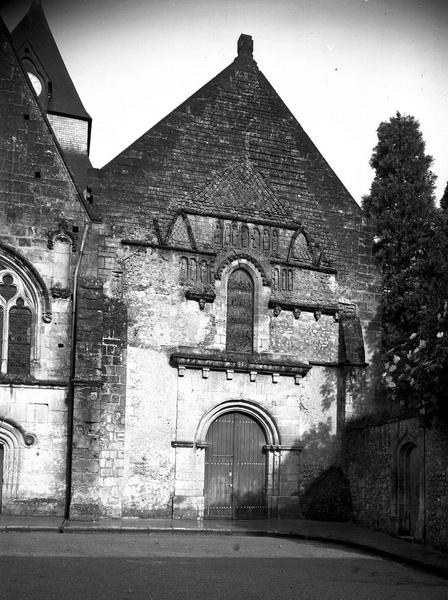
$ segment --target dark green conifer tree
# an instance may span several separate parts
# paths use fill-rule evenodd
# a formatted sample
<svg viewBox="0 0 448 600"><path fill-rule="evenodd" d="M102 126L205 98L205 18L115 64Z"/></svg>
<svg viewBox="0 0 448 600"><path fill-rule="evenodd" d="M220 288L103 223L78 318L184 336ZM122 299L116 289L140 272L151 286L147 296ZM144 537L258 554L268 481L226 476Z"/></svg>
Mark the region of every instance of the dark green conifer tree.
<svg viewBox="0 0 448 600"><path fill-rule="evenodd" d="M381 123L378 129L378 143L374 150L370 163L375 171L375 177L372 183L370 194L363 199L363 206L368 216L372 218L375 227L374 252L383 276L383 311L384 349L388 350L403 341L415 328L416 311L422 299L416 296L416 287L420 287L418 262L426 252L433 234L434 198L435 175L430 170L433 158L425 153L425 144L417 121L411 116L397 114L388 121Z"/></svg>
<svg viewBox="0 0 448 600"><path fill-rule="evenodd" d="M378 129L378 142L371 159L371 165L376 171L369 195L363 199L363 208L373 221L375 232L373 249L383 276L383 296L382 309L385 382L400 400L413 401L414 405L429 411L436 410L439 416L448 416L448 309L448 222L445 211L435 209L434 192L435 176L431 171L432 158L425 153L425 145L418 123L414 117L397 114L387 122L381 123Z"/></svg>
<svg viewBox="0 0 448 600"><path fill-rule="evenodd" d="M445 188L444 193L440 201L440 205L441 207L444 211L448 211L448 181L447 184Z"/></svg>

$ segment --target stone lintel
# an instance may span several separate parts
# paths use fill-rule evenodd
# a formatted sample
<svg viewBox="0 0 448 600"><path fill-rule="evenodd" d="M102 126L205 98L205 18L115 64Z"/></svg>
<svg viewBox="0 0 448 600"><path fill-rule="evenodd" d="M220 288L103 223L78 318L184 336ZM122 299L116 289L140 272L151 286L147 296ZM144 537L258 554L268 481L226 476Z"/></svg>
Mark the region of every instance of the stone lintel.
<svg viewBox="0 0 448 600"><path fill-rule="evenodd" d="M186 300L190 300L197 301L199 305L200 310L204 309L206 303L213 303L217 295L213 292L205 291L197 291L187 290L185 293Z"/></svg>
<svg viewBox="0 0 448 600"><path fill-rule="evenodd" d="M319 310L323 314L331 315L335 316L340 310L338 304L320 304L314 303L292 302L279 299L271 298L268 303L268 308L278 312L279 308L281 310L305 312L310 312L314 313Z"/></svg>

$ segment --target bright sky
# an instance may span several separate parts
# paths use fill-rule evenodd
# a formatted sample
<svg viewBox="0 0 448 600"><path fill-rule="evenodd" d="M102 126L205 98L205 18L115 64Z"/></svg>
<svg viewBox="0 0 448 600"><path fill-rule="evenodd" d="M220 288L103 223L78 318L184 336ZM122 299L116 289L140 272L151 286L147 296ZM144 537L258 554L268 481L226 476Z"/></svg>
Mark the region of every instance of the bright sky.
<svg viewBox="0 0 448 600"><path fill-rule="evenodd" d="M437 198L441 197L448 179L448 0L43 0L44 9L61 53L84 104L93 119L91 158L94 166L101 167L230 63L236 55L236 43L241 32L254 37L254 56L260 68L357 201L369 191L373 175L369 163L379 123L390 118L397 111L414 115L420 122L428 153L434 157L433 171L438 175ZM30 0L1 0L1 13L10 31L27 11Z"/></svg>

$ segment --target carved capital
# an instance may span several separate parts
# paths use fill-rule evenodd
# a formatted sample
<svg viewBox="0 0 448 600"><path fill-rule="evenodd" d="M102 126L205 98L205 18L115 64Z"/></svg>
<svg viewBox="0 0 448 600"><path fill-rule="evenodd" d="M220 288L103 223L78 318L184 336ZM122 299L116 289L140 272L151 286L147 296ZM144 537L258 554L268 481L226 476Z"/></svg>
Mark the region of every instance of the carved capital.
<svg viewBox="0 0 448 600"><path fill-rule="evenodd" d="M76 252L77 247L76 238L73 234L68 231L68 227L66 222L62 221L59 225L59 229L53 231L48 233L48 240L47 245L48 249L52 250L56 241L66 244L71 244L73 252Z"/></svg>

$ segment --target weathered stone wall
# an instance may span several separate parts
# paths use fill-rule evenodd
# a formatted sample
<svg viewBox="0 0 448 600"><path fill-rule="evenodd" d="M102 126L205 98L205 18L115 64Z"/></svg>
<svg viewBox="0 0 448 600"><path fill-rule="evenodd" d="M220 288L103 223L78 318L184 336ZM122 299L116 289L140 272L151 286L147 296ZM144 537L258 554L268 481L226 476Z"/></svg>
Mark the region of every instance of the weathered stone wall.
<svg viewBox="0 0 448 600"><path fill-rule="evenodd" d="M345 434L344 450L346 469L350 483L354 519L359 523L397 535L401 533L403 516L400 507L400 466L399 462L400 450L407 444L414 444L419 456L420 469L419 482L420 494L418 519L415 532L415 538L443 550L448 550L448 520L446 507L448 502L448 465L447 456L448 444L447 425L436 422L426 426L420 418L403 418L398 417L393 420L375 422L371 416L369 419L351 423Z"/></svg>
<svg viewBox="0 0 448 600"><path fill-rule="evenodd" d="M48 114L48 119L59 142L63 150L82 153L87 155L88 149L88 122L82 120L54 114Z"/></svg>
<svg viewBox="0 0 448 600"><path fill-rule="evenodd" d="M216 300L200 311L197 302L185 299L186 286L182 276L181 253L150 248L123 247L120 259L123 269L123 299L127 306L128 322L127 380L123 515L132 516L183 516L203 516L204 450L197 446L200 423L209 410L230 401L236 401L234 409L253 403L267 411L278 425L282 445L303 450L279 450L274 510L285 516L300 514L300 500L316 476L339 458L339 433L341 413L340 375L339 368L314 365L305 378L296 383L294 377L257 374L253 379L248 372L228 374L224 371L188 369L184 373L170 366L170 355L180 348L198 353L205 351L223 352L225 347L226 299L226 281L231 270L242 262L230 263L214 286ZM258 351L277 356L294 356L294 360L316 360L334 364L338 359L339 324L330 316L324 315L317 321L311 312L294 321L291 312L284 311L277 317L267 308L271 290L262 283L261 276L252 265L255 283L257 311L255 336ZM188 447L176 447L176 442L186 442Z"/></svg>
<svg viewBox="0 0 448 600"><path fill-rule="evenodd" d="M110 227L99 224L93 224L88 236L80 274L77 313L76 346L76 365L74 415L73 470L71 517L77 518L116 517L121 515L121 502L123 479L126 377L127 314L122 301L122 271L117 259L117 241L110 238Z"/></svg>
<svg viewBox="0 0 448 600"><path fill-rule="evenodd" d="M19 514L62 514L64 509L67 431L67 397L70 362L72 306L71 297L73 274L79 254L78 236L82 236L86 215L76 188L63 161L57 144L30 88L30 84L9 43L9 37L2 23L0 31L0 170L0 270L13 274L15 284L20 281L22 299L32 315L31 328L31 366L29 372L8 373L7 359L3 356L0 380L0 441L6 450L4 469L3 510Z"/></svg>
<svg viewBox="0 0 448 600"><path fill-rule="evenodd" d="M66 406L65 401L66 391L63 387L56 389L52 386L23 386L0 386L0 442L4 447L5 454L3 468L2 512L7 514L28 515L49 514L62 515L64 510L66 460Z"/></svg>

